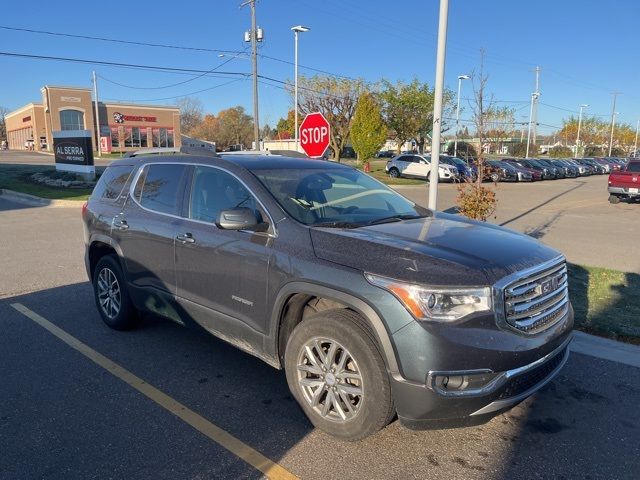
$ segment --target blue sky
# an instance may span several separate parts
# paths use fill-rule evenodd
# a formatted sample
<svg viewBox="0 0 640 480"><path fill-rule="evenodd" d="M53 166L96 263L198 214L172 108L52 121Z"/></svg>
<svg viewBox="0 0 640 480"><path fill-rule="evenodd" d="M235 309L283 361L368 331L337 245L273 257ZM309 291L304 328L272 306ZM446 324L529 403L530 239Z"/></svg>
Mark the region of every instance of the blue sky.
<svg viewBox="0 0 640 480"><path fill-rule="evenodd" d="M458 76L478 68L480 47L486 51L485 71L489 74L489 90L500 101L517 109L516 120L521 121L528 116L528 102L534 87L534 67L542 66L539 117L543 134L554 129L582 103L590 103L589 113L610 117L612 90L622 91L617 104L618 120L635 125L640 115L640 64L637 52L637 24L640 12L638 1L558 1L540 0L536 3L508 0L450 0L449 29L445 84L455 90ZM439 1L400 0L396 2L373 0L259 0L257 8L258 24L266 34L259 53L287 61L293 61L293 35L289 27L302 23L312 30L300 36L300 64L338 74L375 81L381 78L411 80L414 76L433 85L435 73L435 57ZM156 43L236 51L246 49L242 33L250 27L249 8L239 8L240 0L216 0L180 2L148 1L113 3L67 0L55 4L48 1L34 0L26 4L10 2L3 7L0 25ZM202 77L173 87L151 89L192 79L195 75L161 73L133 69L0 57L0 105L12 109L39 98L39 88L45 84L89 86L92 69L99 74L100 99L172 104L176 97L205 89L209 90L191 95L201 99L207 111L214 112L240 104L252 113L251 80L241 80L222 86L233 78ZM226 60L215 53L127 45L0 30L0 51L209 70ZM291 98L279 87L260 84L260 121L274 126L291 105ZM282 80L293 79L293 67L280 61L260 58L259 73ZM236 57L219 70L250 73L250 61ZM468 82L463 88L463 99L472 93ZM108 81L146 89L124 88ZM302 68L300 73L314 73Z"/></svg>

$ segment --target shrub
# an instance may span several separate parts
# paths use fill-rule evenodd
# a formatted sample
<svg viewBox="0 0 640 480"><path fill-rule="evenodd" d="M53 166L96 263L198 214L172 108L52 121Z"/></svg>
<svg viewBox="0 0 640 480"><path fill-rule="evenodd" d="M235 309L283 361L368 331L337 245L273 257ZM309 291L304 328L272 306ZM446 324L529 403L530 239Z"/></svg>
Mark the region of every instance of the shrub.
<svg viewBox="0 0 640 480"><path fill-rule="evenodd" d="M564 146L555 146L551 148L550 148L548 153L549 157L562 158L569 158L573 156L573 152L571 148Z"/></svg>
<svg viewBox="0 0 640 480"><path fill-rule="evenodd" d="M484 221L495 212L497 201L495 191L485 186L478 182L466 182L458 185L458 192L456 201L459 213L471 219Z"/></svg>

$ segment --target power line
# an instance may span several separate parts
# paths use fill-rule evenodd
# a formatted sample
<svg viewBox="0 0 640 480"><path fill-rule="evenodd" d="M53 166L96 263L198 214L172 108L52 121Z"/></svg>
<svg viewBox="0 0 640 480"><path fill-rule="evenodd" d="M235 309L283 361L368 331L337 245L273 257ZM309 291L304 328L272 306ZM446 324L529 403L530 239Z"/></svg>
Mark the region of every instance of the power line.
<svg viewBox="0 0 640 480"><path fill-rule="evenodd" d="M135 102L150 102L168 100L182 98L186 97L207 91L213 90L233 83L246 80L246 78L237 78L217 85L196 91L180 95L172 96L168 97L151 99L146 99L130 100L128 101ZM105 100L118 101L122 101L124 100L109 98L105 98Z"/></svg>

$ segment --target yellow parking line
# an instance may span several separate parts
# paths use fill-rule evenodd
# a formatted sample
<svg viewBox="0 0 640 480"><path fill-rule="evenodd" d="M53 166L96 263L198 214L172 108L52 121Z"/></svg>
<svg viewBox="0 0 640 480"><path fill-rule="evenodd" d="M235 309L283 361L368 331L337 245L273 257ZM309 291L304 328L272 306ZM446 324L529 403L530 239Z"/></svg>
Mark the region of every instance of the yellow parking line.
<svg viewBox="0 0 640 480"><path fill-rule="evenodd" d="M132 373L93 349L20 303L12 303L12 307L57 337L71 347L84 355L92 361L103 368L179 418L270 478L275 480L288 479L296 479L297 477L281 466L274 462L223 429L217 426L171 397L146 382Z"/></svg>

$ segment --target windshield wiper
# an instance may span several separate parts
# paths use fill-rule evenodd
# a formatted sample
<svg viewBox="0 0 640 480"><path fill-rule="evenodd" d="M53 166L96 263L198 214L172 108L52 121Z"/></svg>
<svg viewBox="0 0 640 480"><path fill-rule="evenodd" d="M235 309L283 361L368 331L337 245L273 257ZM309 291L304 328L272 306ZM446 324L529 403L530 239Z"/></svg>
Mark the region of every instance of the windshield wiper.
<svg viewBox="0 0 640 480"><path fill-rule="evenodd" d="M380 218L366 223L367 226L372 225L376 225L380 224L396 222L404 220L408 220L422 218L429 215L409 214L398 214L392 216Z"/></svg>
<svg viewBox="0 0 640 480"><path fill-rule="evenodd" d="M341 221L329 221L325 222L321 222L309 225L313 227L336 228L346 228L348 229L362 227L363 224L351 222Z"/></svg>

